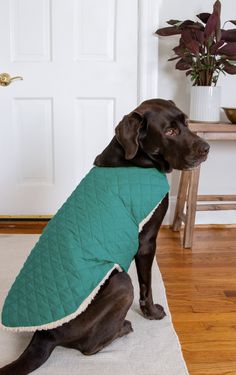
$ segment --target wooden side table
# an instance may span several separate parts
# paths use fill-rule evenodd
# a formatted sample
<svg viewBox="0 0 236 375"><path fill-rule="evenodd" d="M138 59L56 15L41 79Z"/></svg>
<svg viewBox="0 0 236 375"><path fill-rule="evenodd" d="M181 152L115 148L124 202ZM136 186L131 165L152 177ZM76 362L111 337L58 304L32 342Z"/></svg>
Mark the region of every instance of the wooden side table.
<svg viewBox="0 0 236 375"><path fill-rule="evenodd" d="M200 171L200 166L190 171L182 171L180 181L174 217L172 227L173 231L180 231L183 222L185 224L184 229L183 248L192 248L196 211L225 210L236 210L236 195L198 195L198 190ZM199 136L206 140L218 140L231 141L236 140L236 125L224 123L189 123L189 128ZM207 202L216 202L218 203L204 204L197 204L198 201ZM226 201L235 203L222 203ZM185 202L186 204L186 212L184 212L185 208Z"/></svg>

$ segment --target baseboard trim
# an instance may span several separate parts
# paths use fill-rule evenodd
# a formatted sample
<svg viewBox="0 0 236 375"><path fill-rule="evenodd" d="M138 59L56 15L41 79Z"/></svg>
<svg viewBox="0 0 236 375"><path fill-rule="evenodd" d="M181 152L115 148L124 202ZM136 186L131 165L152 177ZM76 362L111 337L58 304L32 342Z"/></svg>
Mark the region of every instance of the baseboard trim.
<svg viewBox="0 0 236 375"><path fill-rule="evenodd" d="M39 217L36 217L29 219L29 217L14 217L14 220L12 217L3 219L4 218L0 217L0 234L40 234L44 228L48 223L52 216L47 215L47 217L43 216ZM194 229L232 229L236 229L236 224L196 224ZM172 225L164 224L160 227L163 229L170 229Z"/></svg>
<svg viewBox="0 0 236 375"><path fill-rule="evenodd" d="M236 229L236 224L195 224L194 228L197 229ZM171 229L172 226L168 224L165 224L160 227L163 229ZM181 229L185 228L183 224Z"/></svg>
<svg viewBox="0 0 236 375"><path fill-rule="evenodd" d="M48 220L52 218L54 216L52 215L0 215L0 221L5 220Z"/></svg>
<svg viewBox="0 0 236 375"><path fill-rule="evenodd" d="M50 218L40 217L42 218L18 218L20 217L12 219L13 218L0 218L0 234L40 234L48 223L50 219Z"/></svg>

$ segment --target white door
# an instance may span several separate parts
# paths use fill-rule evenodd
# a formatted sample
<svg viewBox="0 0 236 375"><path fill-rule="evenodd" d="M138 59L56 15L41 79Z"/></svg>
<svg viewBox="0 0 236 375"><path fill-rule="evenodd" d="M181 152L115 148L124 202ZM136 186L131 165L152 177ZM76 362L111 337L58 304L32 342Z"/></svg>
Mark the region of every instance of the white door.
<svg viewBox="0 0 236 375"><path fill-rule="evenodd" d="M75 187L86 172L91 168L94 158L105 146L113 135L114 127L124 115L137 105L137 66L138 0L1 0L0 59L0 73L6 72L13 76L23 76L23 81L14 80L9 86L0 86L0 215L41 215L54 214L58 208Z"/></svg>

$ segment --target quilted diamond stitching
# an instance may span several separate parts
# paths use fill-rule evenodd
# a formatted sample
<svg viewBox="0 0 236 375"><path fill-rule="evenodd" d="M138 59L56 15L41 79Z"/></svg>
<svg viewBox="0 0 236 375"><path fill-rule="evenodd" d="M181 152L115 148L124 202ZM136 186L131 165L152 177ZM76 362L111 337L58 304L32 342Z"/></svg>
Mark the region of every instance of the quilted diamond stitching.
<svg viewBox="0 0 236 375"><path fill-rule="evenodd" d="M3 323L7 326L38 326L67 316L74 312L93 289L97 286L107 273L117 262L124 270L128 269L130 263L138 248L138 224L154 207L164 196L168 190L165 178L159 171L133 167L131 168L93 168L60 209L48 225L29 257L24 267L8 295L3 312Z"/></svg>

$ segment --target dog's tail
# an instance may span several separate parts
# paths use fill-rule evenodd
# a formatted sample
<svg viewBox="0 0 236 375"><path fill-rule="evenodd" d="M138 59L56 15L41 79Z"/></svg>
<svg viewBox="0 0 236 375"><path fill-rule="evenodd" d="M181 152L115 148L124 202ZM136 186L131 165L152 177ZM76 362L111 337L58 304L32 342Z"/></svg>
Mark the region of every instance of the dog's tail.
<svg viewBox="0 0 236 375"><path fill-rule="evenodd" d="M49 357L54 349L58 344L50 333L50 331L36 331L33 336L28 346L19 358L13 362L0 369L0 375L26 375L30 373L41 366Z"/></svg>

